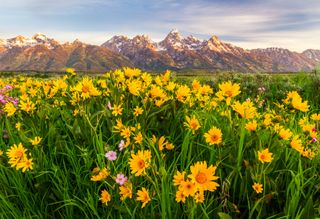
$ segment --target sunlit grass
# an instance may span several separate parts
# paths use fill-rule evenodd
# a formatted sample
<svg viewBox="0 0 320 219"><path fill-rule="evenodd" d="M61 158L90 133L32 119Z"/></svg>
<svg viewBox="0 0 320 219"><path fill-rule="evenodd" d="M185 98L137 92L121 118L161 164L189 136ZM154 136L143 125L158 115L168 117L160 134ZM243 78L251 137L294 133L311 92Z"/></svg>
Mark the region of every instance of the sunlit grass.
<svg viewBox="0 0 320 219"><path fill-rule="evenodd" d="M316 84L318 79L310 75L282 76L240 75L218 75L212 78L173 78L169 72L156 76L134 69L126 69L110 72L102 76L88 77L77 76L71 68L66 75L43 79L35 77L14 76L0 79L0 128L1 132L0 153L0 214L2 218L104 218L108 217L127 218L229 218L312 218L320 215L319 139L319 98Z"/></svg>

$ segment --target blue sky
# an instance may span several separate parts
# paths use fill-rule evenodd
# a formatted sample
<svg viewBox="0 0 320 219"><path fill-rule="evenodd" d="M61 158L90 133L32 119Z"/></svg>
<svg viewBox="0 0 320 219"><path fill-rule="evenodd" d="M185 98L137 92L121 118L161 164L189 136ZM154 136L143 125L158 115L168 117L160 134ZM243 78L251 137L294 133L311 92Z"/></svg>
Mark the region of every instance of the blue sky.
<svg viewBox="0 0 320 219"><path fill-rule="evenodd" d="M274 46L288 48L295 51L301 51L308 48L320 49L320 0L206 0L72 0L0 0L0 38L9 38L18 35L24 35L30 37L35 33L43 33L62 42L71 41L77 38L85 42L95 44L101 44L114 35L124 34L130 37L139 34L146 34L156 41L162 40L171 29L176 28L185 36L191 34L203 39L207 39L212 35L217 35L224 41L246 48L262 48Z"/></svg>

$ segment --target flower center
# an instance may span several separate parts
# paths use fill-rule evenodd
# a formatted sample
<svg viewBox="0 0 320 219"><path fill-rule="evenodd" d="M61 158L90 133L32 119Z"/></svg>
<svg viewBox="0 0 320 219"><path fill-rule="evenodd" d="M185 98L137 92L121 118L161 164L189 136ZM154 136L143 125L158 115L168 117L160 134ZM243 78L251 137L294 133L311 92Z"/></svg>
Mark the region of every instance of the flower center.
<svg viewBox="0 0 320 219"><path fill-rule="evenodd" d="M19 158L23 157L23 152L19 151L16 152L16 157L20 157Z"/></svg>
<svg viewBox="0 0 320 219"><path fill-rule="evenodd" d="M195 122L193 122L190 124L191 128L192 129L196 129L197 127L197 123Z"/></svg>
<svg viewBox="0 0 320 219"><path fill-rule="evenodd" d="M232 97L233 96L233 92L229 90L230 91L226 91L225 93L228 97Z"/></svg>
<svg viewBox="0 0 320 219"><path fill-rule="evenodd" d="M206 174L205 174L201 172L199 173L198 173L196 177L196 181L201 184L205 183L207 180Z"/></svg>
<svg viewBox="0 0 320 219"><path fill-rule="evenodd" d="M212 141L214 142L218 140L218 136L216 135L212 135L211 138Z"/></svg>
<svg viewBox="0 0 320 219"><path fill-rule="evenodd" d="M139 160L138 162L138 166L140 169L144 168L145 164L146 163L142 160Z"/></svg>
<svg viewBox="0 0 320 219"><path fill-rule="evenodd" d="M82 91L84 93L90 92L88 91L90 90L88 86L84 85L83 84Z"/></svg>

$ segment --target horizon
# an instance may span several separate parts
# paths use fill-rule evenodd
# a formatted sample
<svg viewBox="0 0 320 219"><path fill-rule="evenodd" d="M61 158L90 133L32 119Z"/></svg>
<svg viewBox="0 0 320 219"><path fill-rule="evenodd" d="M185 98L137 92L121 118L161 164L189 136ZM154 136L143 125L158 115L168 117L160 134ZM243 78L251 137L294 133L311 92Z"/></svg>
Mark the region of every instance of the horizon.
<svg viewBox="0 0 320 219"><path fill-rule="evenodd" d="M262 2L255 0L247 0L240 2L233 0L217 0L213 1L203 0L195 1L167 0L160 1L154 0L136 0L132 1L124 0L120 1L108 0L70 0L66 2L59 0L54 2L49 0L18 0L14 1L2 0L0 11L0 39L7 39L22 35L30 38L36 33L41 33L62 43L72 42L76 39L89 44L100 45L115 35L124 35L131 38L137 35L148 35L155 42L161 41L174 28L178 29L184 37L192 35L200 39L207 40L213 35L217 36L223 41L245 49L268 48L273 47L289 49L298 53L308 49L320 49L320 1L310 0L304 2L296 0L291 1L287 0Z"/></svg>
<svg viewBox="0 0 320 219"><path fill-rule="evenodd" d="M83 43L85 44L99 46L111 39L112 37L117 36L125 36L129 38L130 39L132 39L137 36L146 36L150 38L152 42L157 43L158 43L165 39L165 38L169 33L173 31L177 31L181 34L183 38L185 38L189 36L194 36L198 34L192 35L194 34L185 35L175 28L174 28L166 34L164 36L162 39L155 40L150 37L150 35L146 34L139 34L130 36L126 35L122 35L118 34L111 36L99 44L89 43L91 42L86 42L77 38L65 41L63 40L56 39L55 37L48 35L44 33L40 33L40 32L29 35L31 36L22 35L18 35L6 38L2 38L0 35L0 40L7 40L15 38L20 36L24 37L28 39L33 39L31 38L38 34L43 35L49 38L49 39L53 39L57 41L58 43L62 44L69 43L73 43L73 42L78 40ZM228 43L234 45L232 46L240 47L246 50L263 49L277 48L282 49L287 49L290 51L294 52L301 53L307 50L312 49L318 50L320 49L311 48L307 48L300 51L298 51L283 47L272 46L268 47L245 48L236 44L221 39L218 35L212 35L207 38L195 37L198 39L203 41L208 40L213 36L217 36L219 40L223 42L224 43Z"/></svg>

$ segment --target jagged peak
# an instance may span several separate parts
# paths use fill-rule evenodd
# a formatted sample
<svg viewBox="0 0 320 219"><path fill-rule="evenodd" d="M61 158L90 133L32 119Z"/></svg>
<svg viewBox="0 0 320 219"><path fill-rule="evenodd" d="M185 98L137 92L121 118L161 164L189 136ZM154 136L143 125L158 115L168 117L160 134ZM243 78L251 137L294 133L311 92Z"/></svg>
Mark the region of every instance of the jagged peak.
<svg viewBox="0 0 320 219"><path fill-rule="evenodd" d="M174 38L178 40L182 40L182 36L180 32L176 29L174 29L170 31L166 37L166 39L171 38L169 39Z"/></svg>
<svg viewBox="0 0 320 219"><path fill-rule="evenodd" d="M107 42L111 42L121 40L129 40L129 38L127 36L123 35L116 35L114 36L107 41Z"/></svg>
<svg viewBox="0 0 320 219"><path fill-rule="evenodd" d="M18 36L8 39L8 41L20 41L21 42L27 40L27 38L25 36L19 35Z"/></svg>
<svg viewBox="0 0 320 219"><path fill-rule="evenodd" d="M32 38L32 39L36 40L40 40L44 41L48 40L48 37L45 35L41 33L37 33L33 35Z"/></svg>
<svg viewBox="0 0 320 219"><path fill-rule="evenodd" d="M170 35L170 33L175 34L177 33L180 34L179 30L177 28L173 28L169 33Z"/></svg>
<svg viewBox="0 0 320 219"><path fill-rule="evenodd" d="M187 38L188 39L199 40L199 41L201 40L197 38L192 35L188 35Z"/></svg>
<svg viewBox="0 0 320 219"><path fill-rule="evenodd" d="M210 41L216 43L221 43L221 42L220 38L216 35L212 35L210 39L207 41Z"/></svg>
<svg viewBox="0 0 320 219"><path fill-rule="evenodd" d="M303 51L302 54L309 53L315 53L320 54L320 50L318 49L307 49Z"/></svg>
<svg viewBox="0 0 320 219"><path fill-rule="evenodd" d="M136 35L133 39L132 37L132 42L138 42L143 41L149 43L153 43L153 42L149 36L145 34L141 35Z"/></svg>
<svg viewBox="0 0 320 219"><path fill-rule="evenodd" d="M74 44L85 44L77 38L71 43Z"/></svg>

